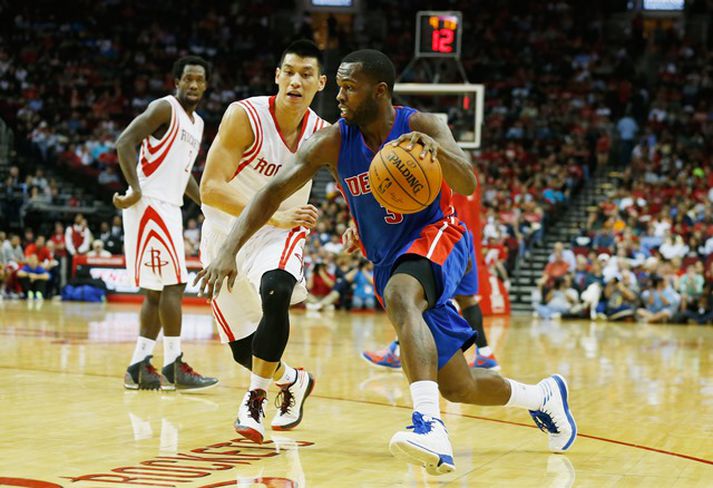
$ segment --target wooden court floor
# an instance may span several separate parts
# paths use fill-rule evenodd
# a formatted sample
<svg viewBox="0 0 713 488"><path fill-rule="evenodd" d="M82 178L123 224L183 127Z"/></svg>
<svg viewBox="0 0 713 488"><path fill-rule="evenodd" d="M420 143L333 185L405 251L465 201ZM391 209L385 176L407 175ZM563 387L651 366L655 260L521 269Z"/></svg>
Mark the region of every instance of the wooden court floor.
<svg viewBox="0 0 713 488"><path fill-rule="evenodd" d="M313 396L307 401L304 421L295 432L268 433L269 441L261 446L237 438L231 427L249 376L234 363L226 346L218 344L207 306L184 309L184 350L186 360L199 371L222 379L217 388L196 394L123 391L122 380L138 329L137 305L0 302L0 486L65 487L300 487L485 486L568 487L572 486L713 487L713 327L663 326L593 322L544 322L528 317L486 319L486 328L505 375L531 383L557 371L567 378L580 435L567 455L548 454L546 436L534 427L525 410L463 406L443 402L444 418L454 446L456 472L434 479L420 469L399 462L389 454L387 445L392 434L408 425L410 418L408 387L400 372L380 371L359 358L361 350L386 344L393 336L384 314L310 314L294 311L291 339L284 359L315 374L317 382ZM157 344L155 365L161 366L162 346ZM270 401L268 422L275 411Z"/></svg>

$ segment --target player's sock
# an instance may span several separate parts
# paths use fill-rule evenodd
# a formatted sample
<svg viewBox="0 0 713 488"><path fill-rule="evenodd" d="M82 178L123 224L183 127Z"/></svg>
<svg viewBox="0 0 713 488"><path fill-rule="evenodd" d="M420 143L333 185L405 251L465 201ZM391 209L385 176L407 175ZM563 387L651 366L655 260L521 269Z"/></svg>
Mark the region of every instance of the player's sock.
<svg viewBox="0 0 713 488"><path fill-rule="evenodd" d="M505 378L511 384L511 396L505 406L512 407L518 407L530 410L538 410L542 405L544 401L544 393L539 385L531 385L523 384L513 380Z"/></svg>
<svg viewBox="0 0 713 488"><path fill-rule="evenodd" d="M492 353L492 351L490 347L488 346L484 346L486 347L478 347L478 353L482 356L489 357Z"/></svg>
<svg viewBox="0 0 713 488"><path fill-rule="evenodd" d="M439 404L439 395L438 384L433 381L416 381L410 384L410 388L414 411L434 418L441 419Z"/></svg>
<svg viewBox="0 0 713 488"><path fill-rule="evenodd" d="M155 346L156 341L145 337L139 336L137 340L130 364L131 365L135 364L145 359L147 355L151 355Z"/></svg>
<svg viewBox="0 0 713 488"><path fill-rule="evenodd" d="M181 340L180 336L164 336L163 340L164 352L164 361L163 365L166 366L173 363L178 357L181 353Z"/></svg>
<svg viewBox="0 0 713 488"><path fill-rule="evenodd" d="M249 390L252 391L258 389L265 391L267 391L272 381L272 378L266 378L256 375L255 373L251 373L250 378L250 385Z"/></svg>
<svg viewBox="0 0 713 488"><path fill-rule="evenodd" d="M294 383L297 378L297 371L282 361L275 372L280 374L279 375L275 382L278 385L288 385Z"/></svg>

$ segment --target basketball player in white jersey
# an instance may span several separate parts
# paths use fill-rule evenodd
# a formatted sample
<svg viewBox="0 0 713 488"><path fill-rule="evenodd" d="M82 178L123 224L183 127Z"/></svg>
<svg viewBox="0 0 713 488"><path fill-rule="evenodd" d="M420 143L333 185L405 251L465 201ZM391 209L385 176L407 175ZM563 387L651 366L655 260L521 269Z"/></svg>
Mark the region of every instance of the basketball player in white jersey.
<svg viewBox="0 0 713 488"><path fill-rule="evenodd" d="M140 314L140 334L124 382L126 389L199 390L214 386L219 380L198 374L183 360L180 339L182 320L181 302L187 278L181 209L184 193L200 205L199 187L191 171L200 147L204 123L195 110L205 91L210 69L209 64L200 57L189 56L178 59L173 68L176 93L153 101L144 112L135 118L119 137L116 144L121 169L130 187L124 195L114 194L114 206L123 210L126 265L132 283L144 290L146 294ZM164 365L160 374L150 363L157 336L163 326ZM136 149L140 145L138 156Z"/></svg>
<svg viewBox="0 0 713 488"><path fill-rule="evenodd" d="M304 300L307 296L302 267L303 247L308 231L316 225L317 209L307 204L311 187L311 181L283 203L268 224L256 233L235 259L241 277L231 290L224 289L212 300L211 305L221 339L229 344L236 362L252 371L249 390L241 403L234 426L238 433L261 444L264 436L263 416L267 390L274 380L280 389L278 411L271 423L272 430L287 430L296 427L302 419L302 405L313 388L314 380L307 372L293 369L281 360L289 335L289 306ZM200 189L205 219L201 241L201 261L207 267L216 255L233 223L256 192L293 163L295 153L305 139L327 124L309 108L316 93L324 88L326 77L321 73L322 53L312 42L304 40L292 43L283 53L275 75L278 92L276 96L258 96L235 102L228 107L209 151Z"/></svg>

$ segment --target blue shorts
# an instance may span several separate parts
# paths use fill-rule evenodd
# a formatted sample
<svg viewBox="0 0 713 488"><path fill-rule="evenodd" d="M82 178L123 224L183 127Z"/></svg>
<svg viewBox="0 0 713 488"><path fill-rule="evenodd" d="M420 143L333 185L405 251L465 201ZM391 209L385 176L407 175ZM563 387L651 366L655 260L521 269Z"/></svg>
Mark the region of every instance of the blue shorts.
<svg viewBox="0 0 713 488"><path fill-rule="evenodd" d="M476 334L450 302L463 278L466 269L473 253L472 240L458 225L458 230L454 229L445 236L428 231L428 226L420 237L404 246L398 254L398 257L407 254L414 254L422 256L430 261L435 277L437 292L436 304L422 314L433 336L438 354L438 369L442 368L457 352L465 351L474 343ZM387 266L375 266L373 275L377 294L381 297L392 274L394 263Z"/></svg>
<svg viewBox="0 0 713 488"><path fill-rule="evenodd" d="M477 262L474 251L471 257L471 267L463 276L461 281L455 291L454 296L462 295L467 296L472 296L478 294L479 288L479 283ZM472 233L468 231L469 236L471 240L471 245L473 245L472 240Z"/></svg>

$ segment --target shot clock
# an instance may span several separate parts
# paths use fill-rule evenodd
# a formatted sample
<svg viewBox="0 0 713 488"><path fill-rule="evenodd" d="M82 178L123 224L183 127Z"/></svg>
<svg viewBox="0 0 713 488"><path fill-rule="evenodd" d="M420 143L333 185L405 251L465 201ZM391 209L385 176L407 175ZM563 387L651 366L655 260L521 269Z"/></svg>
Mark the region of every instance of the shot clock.
<svg viewBox="0 0 713 488"><path fill-rule="evenodd" d="M419 11L417 15L415 57L445 57L460 58L462 25L462 12L442 11Z"/></svg>

